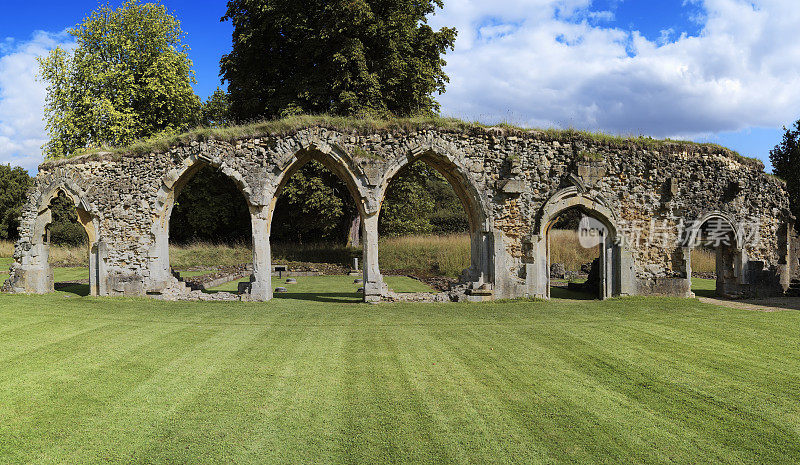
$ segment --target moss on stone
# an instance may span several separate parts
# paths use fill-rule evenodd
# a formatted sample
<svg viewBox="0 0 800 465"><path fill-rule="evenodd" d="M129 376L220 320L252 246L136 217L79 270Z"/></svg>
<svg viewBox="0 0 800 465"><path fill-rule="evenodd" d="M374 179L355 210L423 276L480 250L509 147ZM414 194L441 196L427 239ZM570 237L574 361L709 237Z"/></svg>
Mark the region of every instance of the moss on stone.
<svg viewBox="0 0 800 465"><path fill-rule="evenodd" d="M244 125L218 128L200 127L184 133L163 135L140 141L128 147L111 148L105 147L88 149L72 154L69 158L90 155L100 159L131 155L135 156L156 152L165 153L175 146L213 140L234 143L247 139L269 136L285 136L309 128L319 128L349 133L355 135L370 135L378 133L406 134L426 130L490 137L509 137L566 143L584 142L601 144L613 148L666 151L675 153L684 151L722 154L749 166L763 170L763 164L759 159L745 157L734 151L716 144L653 138L644 136L624 136L573 129L538 129L524 128L507 124L488 125L478 122L469 122L453 118L437 117L420 117L387 119L344 117L323 115L298 115L275 120L267 120ZM371 154L365 158L373 158L378 155ZM48 160L46 164L58 160Z"/></svg>

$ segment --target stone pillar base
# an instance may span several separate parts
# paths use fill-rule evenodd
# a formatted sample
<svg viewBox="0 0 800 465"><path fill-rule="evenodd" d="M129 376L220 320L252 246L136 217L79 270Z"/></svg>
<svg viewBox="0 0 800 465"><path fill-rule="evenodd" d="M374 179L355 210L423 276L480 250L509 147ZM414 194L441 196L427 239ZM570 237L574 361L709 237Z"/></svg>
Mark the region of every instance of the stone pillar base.
<svg viewBox="0 0 800 465"><path fill-rule="evenodd" d="M248 300L258 302L266 302L272 300L273 296L273 292L271 286L271 282L264 283L256 282L252 282L250 285L250 290L248 296Z"/></svg>
<svg viewBox="0 0 800 465"><path fill-rule="evenodd" d="M366 282L364 285L364 302L375 303L382 301L383 296L388 293L388 286L381 280L377 282Z"/></svg>
<svg viewBox="0 0 800 465"><path fill-rule="evenodd" d="M39 294L44 294L54 292L54 280L53 269L50 267L43 268L39 267L34 267L28 268L20 266L13 269L11 279L11 289L16 293Z"/></svg>

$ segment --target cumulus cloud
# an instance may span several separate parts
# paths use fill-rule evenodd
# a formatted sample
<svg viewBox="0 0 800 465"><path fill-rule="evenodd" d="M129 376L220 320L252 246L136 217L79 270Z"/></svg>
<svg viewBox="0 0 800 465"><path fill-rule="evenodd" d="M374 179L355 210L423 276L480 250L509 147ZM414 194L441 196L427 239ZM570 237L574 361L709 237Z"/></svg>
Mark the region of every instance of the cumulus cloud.
<svg viewBox="0 0 800 465"><path fill-rule="evenodd" d="M800 29L800 13L795 0L687 0L686 6L701 7L702 14L693 13L693 21L700 21L701 33L693 36L667 29L653 42L638 32L613 26L613 12L592 12L592 0L448 0L445 9L430 19L433 26L454 25L460 30L455 52L448 53L446 70L452 79L446 94L440 97L444 114L490 121L507 121L533 126L576 127L626 134L691 137L753 127L777 127L800 116L800 41L795 40Z"/></svg>
<svg viewBox="0 0 800 465"><path fill-rule="evenodd" d="M30 40L21 43L8 38L0 42L0 95L0 163L18 165L35 172L37 166L42 160L41 147L45 141L45 130L43 120L43 107L45 99L45 85L36 79L38 68L36 57L43 55L58 45L70 47L66 34L62 33L55 34L37 31Z"/></svg>

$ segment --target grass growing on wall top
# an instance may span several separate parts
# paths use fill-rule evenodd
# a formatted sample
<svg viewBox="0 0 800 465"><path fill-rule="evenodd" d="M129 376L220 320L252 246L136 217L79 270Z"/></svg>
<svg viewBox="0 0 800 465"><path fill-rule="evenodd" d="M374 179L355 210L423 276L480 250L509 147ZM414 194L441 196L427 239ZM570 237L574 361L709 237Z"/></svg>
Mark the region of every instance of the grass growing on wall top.
<svg viewBox="0 0 800 465"><path fill-rule="evenodd" d="M586 140L612 146L654 149L673 146L679 149L690 149L703 148L718 152L726 153L745 164L763 169L763 164L759 159L745 157L732 150L713 143L700 143L667 139L662 140L644 136L633 136L615 135L592 131L573 129L539 129L525 128L506 123L490 125L475 121L469 122L454 118L438 117L422 117L383 119L367 117L362 118L321 115L295 115L280 119L261 121L248 124L218 128L201 127L181 134L164 134L140 141L128 147L99 147L87 149L74 153L71 157L101 152L110 152L114 155L138 155L156 152L165 152L177 145L184 145L196 141L214 140L232 142L249 138L285 135L310 127L321 127L334 130L368 134L379 132L394 132L407 133L427 129L436 129L450 132L471 133L475 132L484 133L490 129L500 129L510 135L568 142L575 140ZM371 153L368 158L378 156Z"/></svg>

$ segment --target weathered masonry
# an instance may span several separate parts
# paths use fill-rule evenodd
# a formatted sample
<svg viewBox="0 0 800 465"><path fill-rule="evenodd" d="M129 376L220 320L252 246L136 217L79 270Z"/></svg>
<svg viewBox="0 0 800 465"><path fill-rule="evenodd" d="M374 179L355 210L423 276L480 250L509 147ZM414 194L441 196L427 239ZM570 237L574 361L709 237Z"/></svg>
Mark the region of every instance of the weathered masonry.
<svg viewBox="0 0 800 465"><path fill-rule="evenodd" d="M209 138L176 144L169 149L144 153L96 153L41 165L24 210L7 292L42 293L53 291L53 274L49 262L46 229L51 220L49 202L62 191L73 200L90 241L91 293L102 296L159 294L177 283L169 268L169 221L174 202L187 180L205 164L216 168L236 182L250 207L253 236L253 277L244 299L264 301L272 298L270 236L272 212L284 182L304 163L316 159L344 180L363 218L363 267L366 301L379 301L387 293L378 264L378 218L387 185L403 166L421 159L440 171L454 187L468 213L471 229L471 265L461 276L462 285L453 292L471 300L524 297L550 297L548 232L555 218L565 210L576 208L602 223L601 296L648 295L690 296L692 242L680 236L662 240L623 238L632 224L677 231L688 222L703 226L712 222L727 224L732 244L718 249L718 292L728 295L781 295L798 273L798 249L783 183L764 173L762 165L715 146L682 143L596 138L572 132L546 132L456 125L450 128L420 123L412 127L397 124L374 130L365 125L353 129L337 128L322 122L291 129L271 130L266 123L261 135L226 141ZM760 224L758 235L745 242L742 224Z"/></svg>

